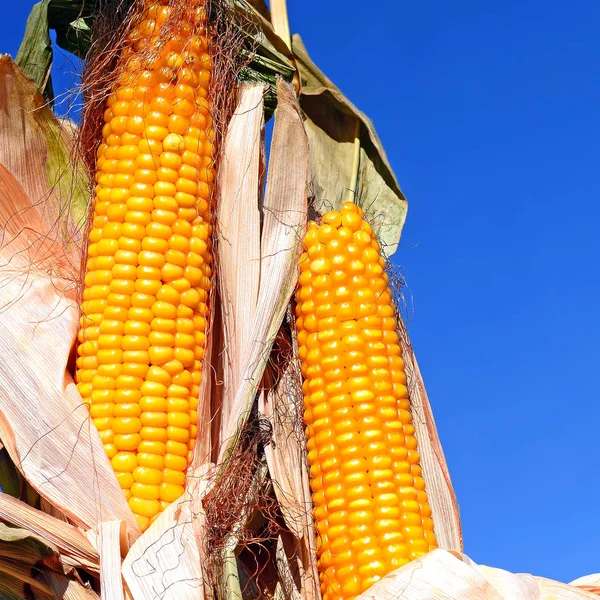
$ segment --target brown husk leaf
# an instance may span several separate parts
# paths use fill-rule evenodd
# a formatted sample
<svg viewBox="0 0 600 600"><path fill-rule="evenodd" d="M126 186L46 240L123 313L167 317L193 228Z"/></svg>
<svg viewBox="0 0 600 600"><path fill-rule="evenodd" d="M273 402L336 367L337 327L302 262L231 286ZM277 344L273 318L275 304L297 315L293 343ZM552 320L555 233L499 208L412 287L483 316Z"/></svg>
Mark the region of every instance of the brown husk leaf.
<svg viewBox="0 0 600 600"><path fill-rule="evenodd" d="M320 214L340 208L351 178L357 124L359 124L360 156L356 202L365 212L387 255L391 256L396 249L407 212L407 201L399 186L371 120L354 106L332 82L325 76L311 60L300 37L296 33L292 39L292 46L302 83L300 104L306 117L305 124L310 144L311 175L315 200L314 207Z"/></svg>
<svg viewBox="0 0 600 600"><path fill-rule="evenodd" d="M0 130L0 224L4 233L0 257L0 436L14 463L36 491L77 523L87 528L94 527L105 519L127 520L133 536L140 531L124 498L86 408L67 369L78 326L79 310L73 299L78 285L80 252L70 198L62 195L59 187L49 185L45 174L52 149L46 132L58 123L51 113L40 120L39 96L34 87L9 59L1 58L0 67L0 119L10 116Z"/></svg>
<svg viewBox="0 0 600 600"><path fill-rule="evenodd" d="M398 316L398 332L403 347L408 389L419 454L421 459L420 463L427 486L427 492L439 548L461 552L463 548L462 532L458 504L454 491L442 446L438 435L433 413L415 355L402 319Z"/></svg>
<svg viewBox="0 0 600 600"><path fill-rule="evenodd" d="M75 527L31 507L24 503L0 492L0 521L25 531L51 548L55 548L60 554L62 562L67 566L80 567L93 574L99 573L100 567L98 553L82 532Z"/></svg>
<svg viewBox="0 0 600 600"><path fill-rule="evenodd" d="M196 535L197 531L204 532L204 514L201 503L211 484L211 465L205 465L193 475L195 485L190 484L189 477L186 493L170 505L130 549L123 563L123 576L134 600L146 600L150 598L161 598L161 600L197 600L203 597L203 589L204 583L202 569L205 564L205 558L202 554L203 539Z"/></svg>
<svg viewBox="0 0 600 600"><path fill-rule="evenodd" d="M356 600L395 600L400 597L404 600L574 600L593 600L597 596L573 586L525 574L515 574L499 569L477 565L462 553L436 550L395 571L373 585L369 590L358 596Z"/></svg>

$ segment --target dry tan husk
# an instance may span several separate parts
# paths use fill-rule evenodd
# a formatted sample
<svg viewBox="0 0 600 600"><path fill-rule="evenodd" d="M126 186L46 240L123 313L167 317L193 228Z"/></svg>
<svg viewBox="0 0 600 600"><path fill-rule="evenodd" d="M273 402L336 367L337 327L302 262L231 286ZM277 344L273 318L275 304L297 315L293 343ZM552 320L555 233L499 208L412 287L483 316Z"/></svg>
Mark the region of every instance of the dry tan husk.
<svg viewBox="0 0 600 600"><path fill-rule="evenodd" d="M236 432L245 407L237 402L235 396L245 364L243 360L250 350L260 283L260 233L259 186L262 157L262 143L264 126L263 105L264 86L260 84L245 84L240 87L238 104L228 127L219 177L220 186L217 215L218 251L218 269L224 341L223 356L223 395L220 419L221 423L220 439L222 453Z"/></svg>
<svg viewBox="0 0 600 600"><path fill-rule="evenodd" d="M258 411L271 422L272 430L271 443L265 447L265 454L279 507L292 538L286 545L294 548L288 553L297 564L301 586L299 590L305 600L318 600L320 596L318 573L316 559L316 538L314 534L314 528L308 470L305 453L304 434L301 417L298 413L298 402L302 403L302 398L296 397L301 379L298 362L294 360L289 360L275 385L267 387L268 391L262 391L259 397Z"/></svg>
<svg viewBox="0 0 600 600"><path fill-rule="evenodd" d="M139 534L137 523L124 498L85 406L67 369L67 363L76 338L79 310L74 300L79 278L80 248L75 234L77 226L69 209L70 201L62 196L60 187L50 185L46 175L49 163L56 161L56 154L66 152L64 142L57 151L56 131L62 131L56 119L46 109L34 86L6 56L0 59L0 106L4 106L0 139L0 222L4 235L0 255L0 436L12 460L35 490L76 523L86 528L97 527L103 520L125 520L133 537ZM47 137L54 139L54 148Z"/></svg>
<svg viewBox="0 0 600 600"><path fill-rule="evenodd" d="M359 596L357 600L433 600L597 600L597 596L577 587L525 574L513 574L499 569L477 565L462 553L436 550L390 574Z"/></svg>
<svg viewBox="0 0 600 600"><path fill-rule="evenodd" d="M66 565L81 567L91 573L100 573L99 554L83 533L77 528L31 507L24 503L0 492L0 521L19 528L26 529L56 548L60 554L62 562Z"/></svg>
<svg viewBox="0 0 600 600"><path fill-rule="evenodd" d="M433 413L426 391L422 376L406 330L401 319L398 318L399 335L403 348L411 408L422 468L433 518L439 548L450 550L463 551L462 532L458 504L454 491L442 446L438 435Z"/></svg>
<svg viewBox="0 0 600 600"><path fill-rule="evenodd" d="M276 497L285 522L294 537L285 544L293 549L289 554L298 571L301 585L300 590L290 589L290 579L282 578L283 588L289 593L300 593L306 600L312 600L320 597L316 561L316 547L311 510L311 500L304 444L304 433L299 408L303 400L297 394L301 380L298 362L293 358L296 352L283 353L285 362L280 373L270 368L265 375L265 389L259 394L258 411L271 422L272 432L271 443L265 446L265 454ZM298 205L305 211L306 185L308 174L308 143L296 97L289 86L280 86L269 164L266 206L274 205L280 197L297 198ZM290 231L288 235L294 237L289 241L296 245L296 260L300 245L300 227L297 232ZM291 344L293 349L294 341L281 339L280 345ZM282 562L281 550L278 546L280 566ZM294 264L294 282L297 269ZM284 542L280 536L277 544Z"/></svg>
<svg viewBox="0 0 600 600"><path fill-rule="evenodd" d="M54 598L62 600L100 600L100 598L91 588L71 579L67 579L64 575L51 571L44 572L44 579L52 591Z"/></svg>
<svg viewBox="0 0 600 600"><path fill-rule="evenodd" d="M260 154L262 150L262 86L242 85L240 101L227 135L220 178L219 266L223 329L225 333L225 390L222 409L220 462L223 460L248 416L276 335L295 287L299 241L306 223L307 207L307 171L302 153L298 154L299 145L289 138L287 142L293 156L280 156L286 144L273 145L262 213L262 231L259 219ZM279 106L277 120L301 119L291 86L280 81L278 87ZM295 159L294 169L283 170L290 165L280 161ZM307 145L304 129L287 132L302 136ZM237 232L237 237L231 239L230 234ZM236 166L229 169L227 163Z"/></svg>
<svg viewBox="0 0 600 600"><path fill-rule="evenodd" d="M600 596L600 573L593 574L581 577L571 582L570 585L575 586Z"/></svg>
<svg viewBox="0 0 600 600"><path fill-rule="evenodd" d="M203 589L204 583L202 570L203 558L202 554L203 540L196 535L197 530L203 531L204 517L201 501L210 488L211 482L209 474L213 465L205 465L188 478L187 491L181 498L170 505L130 549L123 563L123 576L133 600L148 600L154 598L165 600L197 600L203 597Z"/></svg>
<svg viewBox="0 0 600 600"><path fill-rule="evenodd" d="M121 571L122 557L126 555L128 550L128 544L126 526L124 521L109 521L101 523L99 527L98 541L100 558L100 573L101 595L102 600L125 600Z"/></svg>
<svg viewBox="0 0 600 600"><path fill-rule="evenodd" d="M2 367L0 374L0 435L13 461L29 482L38 492L75 522L86 528L94 527L108 519L127 520L134 534L139 531L133 515L125 501L88 413L66 368L68 358L76 336L78 313L75 303L57 292L52 279L41 276L28 275L22 278L5 281L0 290L0 303L6 307L0 314L0 352Z"/></svg>

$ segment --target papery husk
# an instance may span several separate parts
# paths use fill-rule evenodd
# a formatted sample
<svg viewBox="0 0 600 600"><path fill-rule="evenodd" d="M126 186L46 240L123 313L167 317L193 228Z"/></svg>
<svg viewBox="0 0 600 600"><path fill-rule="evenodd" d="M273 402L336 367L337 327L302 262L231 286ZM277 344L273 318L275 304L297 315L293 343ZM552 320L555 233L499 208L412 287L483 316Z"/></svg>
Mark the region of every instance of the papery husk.
<svg viewBox="0 0 600 600"><path fill-rule="evenodd" d="M43 578L53 593L55 598L62 600L100 600L100 596L93 591L89 586L65 577L64 575L51 571L44 571Z"/></svg>
<svg viewBox="0 0 600 600"><path fill-rule="evenodd" d="M218 474L214 490L205 501L211 553L209 579L217 594L227 593L231 598L242 595L236 557L237 544L245 545L244 535L255 509L265 494L267 467L258 449L269 440L256 414L249 420L273 343L280 328L295 286L301 237L307 221L307 143L294 93L289 85L282 81L278 83L279 107L276 114L265 199L261 203L263 138L263 86L242 85L240 99L228 131L220 170L217 231L218 241L217 268L220 281L219 293L220 301L215 317L216 354L221 360L215 365L217 381L222 370L224 385L213 388L213 395L223 403L215 407L221 422L216 429Z"/></svg>
<svg viewBox="0 0 600 600"><path fill-rule="evenodd" d="M211 484L210 476L212 465L205 465L192 476L195 484L191 486L189 477L185 494L170 505L130 549L123 563L123 576L133 600L147 600L151 598L161 598L161 600L197 600L204 597L204 581L202 567L205 562L202 552L203 540L196 535L197 531L204 532L204 513L201 503Z"/></svg>
<svg viewBox="0 0 600 600"><path fill-rule="evenodd" d="M597 595L600 596L600 573L596 573L585 576L579 578L571 582L570 585L573 586L578 587L584 590Z"/></svg>
<svg viewBox="0 0 600 600"><path fill-rule="evenodd" d="M437 549L389 574L362 594L356 600L432 600L597 600L596 596L577 587L524 574L513 574L500 569L477 565L464 554Z"/></svg>
<svg viewBox="0 0 600 600"><path fill-rule="evenodd" d="M6 306L0 315L0 435L15 464L35 489L75 522L86 528L92 528L106 520L126 520L132 534L140 533L136 522L125 500L88 412L67 369L67 361L75 340L78 324L78 306L57 292L52 279L31 275L6 281L0 289L0 304Z"/></svg>
<svg viewBox="0 0 600 600"><path fill-rule="evenodd" d="M98 537L100 560L100 574L101 596L102 600L125 600L121 571L122 557L126 555L128 550L128 545L126 525L124 521L109 521L101 523L99 527L99 533Z"/></svg>
<svg viewBox="0 0 600 600"><path fill-rule="evenodd" d="M458 503L452 484L444 453L437 430L432 410L419 367L407 332L402 319L398 316L398 333L403 348L408 391L420 458L420 463L427 486L426 490L431 508L438 548L462 552L463 548L462 531Z"/></svg>
<svg viewBox="0 0 600 600"><path fill-rule="evenodd" d="M23 600L30 597L32 593L36 596L58 598L62 600L69 600L98 598L94 592L79 581L75 572L67 568L65 557L61 555L57 547L43 537L27 529L7 527L0 522L0 598Z"/></svg>
<svg viewBox="0 0 600 600"><path fill-rule="evenodd" d="M224 331L235 331L236 323L248 320L252 328L243 354L232 355L233 371L241 374L224 402L231 402L231 406L223 409L224 418L221 427L221 459L225 456L247 419L276 335L280 327L292 294L295 288L300 242L306 223L307 205L307 142L303 128L298 128L294 123L302 124L294 93L289 85L280 80L278 84L278 110L276 115L263 210L263 219L260 243L260 279L257 298L254 294L256 289L256 266L245 262L241 268L248 268L244 277L249 284L244 290L231 283L234 266L225 262L225 257L219 252L222 298L232 297L233 290L239 290L241 311L234 317L231 313L223 315ZM229 197L222 196L221 203L230 208L221 210L233 223L247 217L247 211L255 210L235 201L236 186L222 180L221 189L230 188ZM255 231L246 231L235 240L240 249L237 254L251 257L256 250ZM244 133L242 143L254 145L261 144L255 132L249 137ZM258 173L248 171L243 174L251 181L253 190L258 181ZM244 201L250 204L257 196L257 192ZM234 142L230 130L226 147Z"/></svg>
<svg viewBox="0 0 600 600"><path fill-rule="evenodd" d="M223 397L220 417L221 423L220 439L223 450L235 433L244 408L235 404L235 396L245 364L243 359L250 350L259 291L261 267L260 260L260 237L259 186L262 157L262 140L264 124L263 105L264 86L260 84L244 84L240 86L238 105L230 121L225 141L224 152L219 175L219 197L217 205L218 271L224 340L223 358L224 368Z"/></svg>
<svg viewBox="0 0 600 600"><path fill-rule="evenodd" d="M105 520L125 520L132 537L139 535L137 523L125 500L88 412L67 369L78 327L79 309L74 299L78 287L81 250L75 233L78 229L71 199L60 194L60 188L49 184L47 176L49 162L58 161L49 140L60 127L51 113L41 118L39 95L10 59L3 57L0 61L0 111L0 222L4 234L0 257L0 436L13 462L36 491L83 528L93 528Z"/></svg>
<svg viewBox="0 0 600 600"><path fill-rule="evenodd" d="M35 538L52 548L56 548L61 557L61 561L67 566L74 567L80 567L93 574L100 572L99 555L97 551L82 532L77 528L31 507L24 503L0 492L0 521L19 529L29 532L30 536Z"/></svg>
<svg viewBox="0 0 600 600"><path fill-rule="evenodd" d="M85 168L76 155L73 129L68 122L59 121L38 91L34 82L24 74L10 57L0 55L0 162L15 178L23 188L33 208L18 207L23 211L18 218L39 235L44 235L58 244L63 253L65 262L78 267L77 257L81 251L81 230L86 219L89 202L89 182ZM46 225L46 230L35 229L38 215ZM9 240L3 239L3 246Z"/></svg>
<svg viewBox="0 0 600 600"><path fill-rule="evenodd" d="M321 214L330 210L337 210L346 199L349 183L353 178L354 159L357 137L360 145L355 202L364 210L387 255L391 256L396 250L405 220L408 206L371 120L351 103L343 94L319 69L311 60L299 35L292 36L292 48L301 79L300 105L306 117L305 124L310 144L311 179L313 184L314 208Z"/></svg>
<svg viewBox="0 0 600 600"><path fill-rule="evenodd" d="M272 427L271 442L265 446L265 454L278 504L286 525L291 533L285 544L292 561L297 563L296 567L299 574L301 595L304 600L316 600L320 598L318 573L316 557L316 539L314 527L306 450L301 409L303 402L301 390L301 375L298 361L285 352L283 358L285 362L282 373L273 373L272 367L267 370L266 390L260 391L258 408L261 415L268 419ZM283 589L287 590L290 585L284 576L282 581Z"/></svg>

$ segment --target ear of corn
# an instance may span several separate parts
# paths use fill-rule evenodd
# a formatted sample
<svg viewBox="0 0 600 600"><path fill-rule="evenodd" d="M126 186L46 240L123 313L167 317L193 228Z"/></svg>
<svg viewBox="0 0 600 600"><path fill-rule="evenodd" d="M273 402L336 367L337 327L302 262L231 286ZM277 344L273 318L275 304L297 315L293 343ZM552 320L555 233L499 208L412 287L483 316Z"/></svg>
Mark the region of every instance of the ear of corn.
<svg viewBox="0 0 600 600"><path fill-rule="evenodd" d="M341 210L327 213L320 224L310 223L304 242L305 251L300 260L300 275L297 293L297 323L299 352L304 380L303 386L314 513L319 540L318 563L324 600L351 599L388 573L436 547L433 522L420 466L408 395L402 350L397 333L396 313L378 243L360 208L352 203L345 203Z"/></svg>
<svg viewBox="0 0 600 600"><path fill-rule="evenodd" d="M83 296L76 379L81 396L90 404L90 412L124 493L143 531L168 504L184 493L185 476L197 430L197 405L205 340L207 303L211 277L210 220L209 204L213 181L213 135L207 97L211 71L203 1L190 1L176 21L167 2L148 0L125 46L116 75L118 79L107 101L101 144L98 151L95 194Z"/></svg>

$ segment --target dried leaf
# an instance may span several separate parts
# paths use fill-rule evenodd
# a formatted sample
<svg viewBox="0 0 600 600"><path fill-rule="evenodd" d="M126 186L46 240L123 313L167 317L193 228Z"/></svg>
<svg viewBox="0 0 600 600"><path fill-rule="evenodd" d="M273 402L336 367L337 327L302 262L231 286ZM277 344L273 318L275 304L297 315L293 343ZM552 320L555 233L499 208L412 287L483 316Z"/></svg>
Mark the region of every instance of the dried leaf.
<svg viewBox="0 0 600 600"><path fill-rule="evenodd" d="M301 395L301 376L297 360L291 360L286 363L284 371L280 374L276 385L272 387L270 369L267 370L265 384L269 392L261 391L258 405L259 413L269 420L272 426L271 443L264 448L268 466L276 497L287 527L294 535L294 551L290 553L298 563L298 568L301 584L301 595L304 600L320 600L319 577L316 561L316 538L311 507L312 502L309 484L309 476L305 454L304 431L302 425L302 418L298 416L297 402L302 403L302 398L293 397L299 388Z"/></svg>
<svg viewBox="0 0 600 600"><path fill-rule="evenodd" d="M600 588L597 586L573 586L573 584L567 584L543 578L535 577L541 593L540 599L544 600L597 600L600 593Z"/></svg>
<svg viewBox="0 0 600 600"><path fill-rule="evenodd" d="M3 574L0 578L0 597L4 600L28 600L28 591L26 591L26 584L18 579L7 574ZM46 595L40 596L45 599L50 597Z"/></svg>
<svg viewBox="0 0 600 600"><path fill-rule="evenodd" d="M13 578L42 593L49 594L50 590L47 585L36 578L38 571L45 565L60 569L60 564L57 549L48 544L44 540L27 530L8 527L0 522L0 578L7 577Z"/></svg>
<svg viewBox="0 0 600 600"><path fill-rule="evenodd" d="M22 562L0 556L0 579L7 578L13 579L27 585L27 591L34 590L45 595L51 595L51 590L44 582L40 581L34 576L35 572L32 565L26 565Z"/></svg>
<svg viewBox="0 0 600 600"><path fill-rule="evenodd" d="M122 558L127 552L128 547L127 540L126 525L124 521L113 521L102 523L99 528L100 581L101 585L101 596L102 600L124 600L123 581L121 575L121 566Z"/></svg>
<svg viewBox="0 0 600 600"><path fill-rule="evenodd" d="M26 31L16 57L16 64L34 81L41 92L46 93L49 99L53 99L52 87L50 73L53 57L52 45L49 33L48 14L48 8L50 0L43 0L34 5L27 20Z"/></svg>
<svg viewBox="0 0 600 600"><path fill-rule="evenodd" d="M42 574L44 579L53 593L53 597L62 600L100 600L99 596L89 587L66 577L58 573L51 571L46 571Z"/></svg>
<svg viewBox="0 0 600 600"><path fill-rule="evenodd" d="M35 85L8 56L0 56L0 163L14 176L30 199L32 208L27 209L27 214L21 214L20 218L29 222L32 233L45 234L49 242L57 242L63 250L63 262L68 263L71 275L79 266L81 236L80 231L86 219L89 200L89 184L86 171L73 150L73 130L59 122L38 92ZM42 232L37 227L36 218L41 218L48 228ZM0 228L6 224L0 220Z"/></svg>
<svg viewBox="0 0 600 600"><path fill-rule="evenodd" d="M0 451L0 490L3 492L16 498L20 497L21 489L21 478L6 449L2 448Z"/></svg>
<svg viewBox="0 0 600 600"><path fill-rule="evenodd" d="M468 565L452 554L441 550L435 550L384 577L365 592L358 596L356 600L396 600L400 598L404 600L423 600L427 599L446 600L505 600L502 596L485 577L474 568ZM526 597L518 600L533 600Z"/></svg>
<svg viewBox="0 0 600 600"><path fill-rule="evenodd" d="M404 600L513 600L594 600L597 596L567 584L536 577L528 574L514 574L500 569L477 565L466 556L459 553L435 550L397 570L385 577L359 596L356 600L395 600L400 597Z"/></svg>
<svg viewBox="0 0 600 600"><path fill-rule="evenodd" d="M518 598L524 600L537 600L539 597L539 588L534 577L528 574L520 574L516 575L504 570L483 566L475 566L474 566L496 590L500 591L503 598Z"/></svg>
<svg viewBox="0 0 600 600"><path fill-rule="evenodd" d="M583 576L571 582L570 581L570 585L580 587L584 586L593 587L600 587L600 573L596 573L584 576Z"/></svg>
<svg viewBox="0 0 600 600"><path fill-rule="evenodd" d="M440 442L432 411L421 374L404 324L399 320L399 335L404 351L404 356L413 421L415 427L424 479L427 483L427 492L432 513L438 545L442 549L462 551L463 547L462 534L458 504L452 485L442 446Z"/></svg>
<svg viewBox="0 0 600 600"><path fill-rule="evenodd" d="M264 86L260 84L245 84L240 87L238 106L229 123L222 162L220 168L220 191L217 214L218 232L218 268L224 341L224 381L221 420L221 444L226 443L236 430L240 411L234 404L235 394L245 365L243 361L251 346L260 279L260 236L259 181L263 127L263 99Z"/></svg>
<svg viewBox="0 0 600 600"><path fill-rule="evenodd" d="M299 579L299 566L296 562L298 558L295 554L295 545L294 541L289 534L283 533L277 537L276 545L275 560L279 577L279 582L282 589L283 597L287 600L302 600L302 596L295 581Z"/></svg>
<svg viewBox="0 0 600 600"><path fill-rule="evenodd" d="M304 516L311 504L311 496L305 497L302 474L306 468L304 447L305 443L301 417L297 405L303 401L294 395L302 381L297 360L290 360L284 365L282 374L272 373L269 368L265 374L265 382L268 392L261 392L258 404L259 413L269 421L272 428L271 443L265 446L265 454L271 478L274 484L274 491L287 526L300 540L306 533Z"/></svg>
<svg viewBox="0 0 600 600"><path fill-rule="evenodd" d="M251 343L244 355L237 355L232 358L243 366L241 378L235 382L233 403L227 411L229 418L223 421L221 442L229 444L221 449L221 460L234 441L236 435L243 427L255 398L274 340L280 327L296 283L300 240L306 224L307 214L307 201L308 145L295 95L290 85L280 80L278 84L278 110L276 115L263 211L263 224L260 245L260 282L256 312L252 306L253 292L246 295L246 310L238 319L249 319L252 326ZM250 242L248 233L235 240L235 245L255 247L255 242ZM251 181L253 190L259 175L248 171L245 175ZM255 267L246 260L243 265L255 274ZM230 213L230 218L234 220L243 218L243 214ZM231 272L232 265L224 265L222 255L220 259L222 268ZM223 297L229 294L230 285L226 282ZM256 144L258 140L251 138L245 143ZM233 203L233 208L242 209L242 205ZM245 202L254 202L255 194ZM224 322L231 318L224 314ZM236 366L231 371L240 372ZM230 322L228 330L233 330Z"/></svg>
<svg viewBox="0 0 600 600"><path fill-rule="evenodd" d="M100 566L98 553L79 529L33 508L24 503L0 492L0 521L22 530L26 530L30 537L34 537L50 547L58 550L64 563L71 566L80 567L91 573L99 573Z"/></svg>
<svg viewBox="0 0 600 600"><path fill-rule="evenodd" d="M89 529L108 519L127 520L130 532L139 532L135 518L125 500L88 412L67 369L67 361L76 336L79 314L77 305L58 293L52 279L40 277L26 276L2 281L0 293L0 344L0 435L13 461L29 482L38 492L77 523Z"/></svg>
<svg viewBox="0 0 600 600"><path fill-rule="evenodd" d="M123 563L122 573L134 600L147 600L151 598L159 598L163 600L197 600L203 597L202 555L200 549L202 542L195 535L194 520L199 519L199 532L203 531L204 514L201 508L201 501L209 489L209 477L210 466L206 465L195 474L196 486L190 487L189 483L185 494L170 505L130 549Z"/></svg>
<svg viewBox="0 0 600 600"><path fill-rule="evenodd" d="M0 249L0 432L0 436L13 462L37 492L79 524L90 529L104 520L127 520L131 535L139 534L137 523L124 498L88 412L67 369L67 363L76 337L79 315L78 305L66 296L74 294L78 277L79 252L76 247L64 250L65 240L57 238L55 228L63 232L69 218L62 214L58 204L33 202L31 195L50 189L44 179L37 178L33 172L43 166L40 156L44 154L45 142L29 121L18 112L19 129L8 125L0 130L0 192L0 220L4 234L13 235ZM0 107L10 101L10 113L24 97L19 91L20 76L11 64L0 58ZM20 174L21 182L5 168L7 161ZM0 109L0 122L6 111Z"/></svg>
<svg viewBox="0 0 600 600"><path fill-rule="evenodd" d="M340 207L351 180L357 123L360 123L359 132L361 147L356 202L362 207L388 256L396 250L407 211L407 201L399 186L373 125L366 115L357 109L327 77L312 62L299 35L293 35L292 47L302 81L300 104L307 118L305 124L310 144L311 176L314 184L315 208L321 213Z"/></svg>

